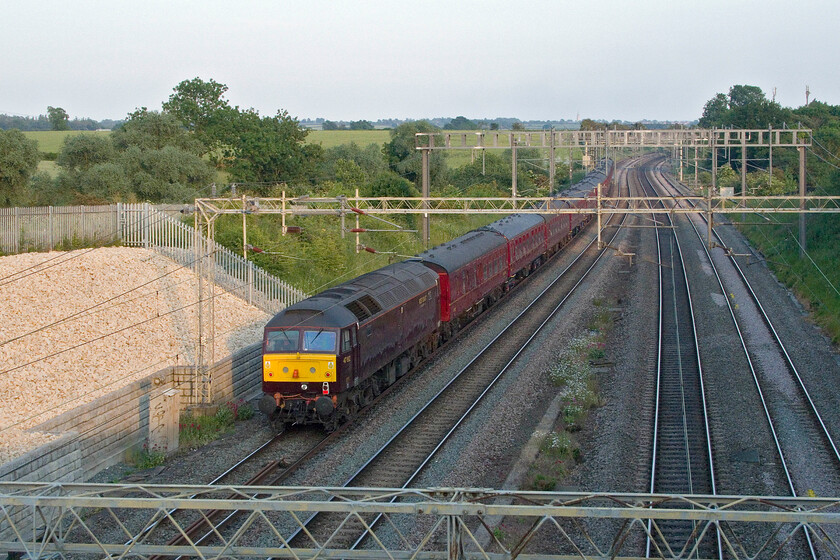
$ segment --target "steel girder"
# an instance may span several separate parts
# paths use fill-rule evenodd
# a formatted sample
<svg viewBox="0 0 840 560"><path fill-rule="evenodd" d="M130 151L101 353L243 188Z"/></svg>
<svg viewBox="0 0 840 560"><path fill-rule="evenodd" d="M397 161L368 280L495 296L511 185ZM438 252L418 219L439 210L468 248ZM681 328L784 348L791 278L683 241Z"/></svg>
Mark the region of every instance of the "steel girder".
<svg viewBox="0 0 840 560"><path fill-rule="evenodd" d="M143 558L152 555L185 555L203 558L225 557L433 559L480 558L492 560L559 558L636 558L644 555L644 541L652 538L654 557L715 557L718 531L725 555L732 558L769 558L790 552L795 557L805 552L803 534L807 530L821 555L840 558L837 535L840 530L840 498L800 498L729 496L684 496L607 493L520 492L479 489L417 489L188 486L37 483L0 483L0 552L23 553L34 559L50 556ZM166 545L167 538L213 510L240 510L228 527L211 532L207 540L180 546ZM306 529L304 541L290 543L289 536L317 512L330 513L318 531ZM345 534L350 524L358 529L360 546L351 546ZM673 539L675 522L689 526L682 539ZM143 531L158 522L156 530ZM231 502L230 494L242 497Z"/></svg>

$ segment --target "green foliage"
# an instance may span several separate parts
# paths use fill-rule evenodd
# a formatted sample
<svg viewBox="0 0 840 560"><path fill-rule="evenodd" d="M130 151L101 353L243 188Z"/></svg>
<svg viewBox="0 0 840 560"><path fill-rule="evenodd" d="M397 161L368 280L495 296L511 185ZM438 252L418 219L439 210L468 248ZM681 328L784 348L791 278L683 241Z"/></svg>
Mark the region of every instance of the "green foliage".
<svg viewBox="0 0 840 560"><path fill-rule="evenodd" d="M444 126L444 130L476 130L479 128L477 124L463 116L458 116L452 120Z"/></svg>
<svg viewBox="0 0 840 560"><path fill-rule="evenodd" d="M389 165L393 171L420 186L422 168L420 152L416 148L415 133L423 133L438 132L440 129L424 120L401 124L390 132L391 140L384 145L383 152ZM447 170L444 156L442 151L432 151L429 164L430 181L432 186L441 186L445 183Z"/></svg>
<svg viewBox="0 0 840 560"><path fill-rule="evenodd" d="M24 192L30 177L34 174L38 164L39 156L36 142L28 139L18 130L11 130L7 131L0 131L0 205L9 206L16 200L25 196Z"/></svg>
<svg viewBox="0 0 840 560"><path fill-rule="evenodd" d="M758 86L742 85L735 85L730 88L728 96L718 93L705 104L699 124L702 128L707 128L731 126L737 128L766 128L770 126L777 128L781 128L785 122L790 122L792 117L791 111L782 107L774 101L767 100L762 90Z"/></svg>
<svg viewBox="0 0 840 560"><path fill-rule="evenodd" d="M324 149L317 173L320 182L327 181L336 181L344 183L346 187L353 189L359 187L370 178L389 171L380 147L374 144L369 144L362 147L352 141L349 143ZM356 165L351 167L350 162Z"/></svg>
<svg viewBox="0 0 840 560"><path fill-rule="evenodd" d="M220 140L217 129L224 121L224 112L230 108L228 103L223 97L228 87L213 80L205 81L197 77L190 80L184 80L177 85L167 101L163 103L163 110L172 115L184 125L187 130L194 132L197 139L205 145L208 149Z"/></svg>
<svg viewBox="0 0 840 560"><path fill-rule="evenodd" d="M204 153L203 145L192 135L185 128L175 115L163 112L151 111L143 107L130 114L125 122L113 131L111 138L117 151L123 152L131 147L136 147L142 150L159 150L167 146L174 146L185 151L197 154Z"/></svg>
<svg viewBox="0 0 840 560"><path fill-rule="evenodd" d="M382 173L367 185L362 194L363 196L378 197L414 197L421 196L419 192L411 181L398 176L392 173Z"/></svg>
<svg viewBox="0 0 840 560"><path fill-rule="evenodd" d="M109 162L114 159L116 153L113 143L106 137L95 135L72 135L65 137L63 146L56 160L58 165L66 170L85 171L98 164Z"/></svg>
<svg viewBox="0 0 840 560"><path fill-rule="evenodd" d="M273 117L261 117L253 110L240 113L234 126L234 132L226 140L225 155L232 159L229 169L230 176L235 182L268 183L268 185L256 185L253 190L264 197L272 183L308 181L314 174L322 152L320 145L304 144L308 131L300 127L297 120L289 116L286 111L280 111Z"/></svg>
<svg viewBox="0 0 840 560"><path fill-rule="evenodd" d="M154 447L149 448L148 444L144 444L142 449L133 454L132 461L137 469L142 470L153 468L163 464L166 459L166 454L164 450L159 450Z"/></svg>
<svg viewBox="0 0 840 560"><path fill-rule="evenodd" d="M52 126L52 130L61 131L69 130L69 117L64 108L48 106L47 110L48 112L48 118Z"/></svg>
<svg viewBox="0 0 840 560"><path fill-rule="evenodd" d="M349 125L349 130L373 130L374 128L373 124L366 120L362 120L358 121L351 121Z"/></svg>
<svg viewBox="0 0 840 560"><path fill-rule="evenodd" d="M241 400L228 402L219 407L215 415L211 416L195 416L189 413L182 415L179 425L179 446L183 448L195 448L210 442L232 429L235 421L251 419L254 413L253 408Z"/></svg>

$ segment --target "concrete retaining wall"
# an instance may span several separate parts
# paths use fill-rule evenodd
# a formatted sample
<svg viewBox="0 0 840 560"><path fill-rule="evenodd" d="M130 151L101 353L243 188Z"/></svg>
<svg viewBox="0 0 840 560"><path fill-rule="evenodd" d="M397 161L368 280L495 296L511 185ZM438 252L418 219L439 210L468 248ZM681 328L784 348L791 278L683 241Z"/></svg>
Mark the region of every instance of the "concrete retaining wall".
<svg viewBox="0 0 840 560"><path fill-rule="evenodd" d="M185 410L191 401L190 393L192 389L191 368L167 368L37 426L32 431L60 434L60 438L34 449L22 456L0 466L0 481L85 482L102 470L125 459L129 450L141 448L149 436L149 399L153 391L175 388L181 392L181 408ZM261 353L259 344L254 344L217 363L212 370L214 401L220 403L241 398L248 400L259 394L261 379Z"/></svg>

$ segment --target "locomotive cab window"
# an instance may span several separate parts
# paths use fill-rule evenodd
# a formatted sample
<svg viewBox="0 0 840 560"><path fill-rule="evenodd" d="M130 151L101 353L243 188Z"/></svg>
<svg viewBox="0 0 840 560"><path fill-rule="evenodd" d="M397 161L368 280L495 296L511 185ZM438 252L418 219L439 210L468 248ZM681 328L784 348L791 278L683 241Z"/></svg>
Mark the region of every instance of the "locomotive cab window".
<svg viewBox="0 0 840 560"><path fill-rule="evenodd" d="M341 352L342 354L346 353L350 351L352 347L351 340L351 329L345 329L341 331L342 336L341 341Z"/></svg>
<svg viewBox="0 0 840 560"><path fill-rule="evenodd" d="M335 352L336 348L337 332L322 329L316 330L303 330L303 351L320 352Z"/></svg>
<svg viewBox="0 0 840 560"><path fill-rule="evenodd" d="M297 351L300 333L298 330L270 330L266 332L265 348L265 352L272 353L293 352Z"/></svg>

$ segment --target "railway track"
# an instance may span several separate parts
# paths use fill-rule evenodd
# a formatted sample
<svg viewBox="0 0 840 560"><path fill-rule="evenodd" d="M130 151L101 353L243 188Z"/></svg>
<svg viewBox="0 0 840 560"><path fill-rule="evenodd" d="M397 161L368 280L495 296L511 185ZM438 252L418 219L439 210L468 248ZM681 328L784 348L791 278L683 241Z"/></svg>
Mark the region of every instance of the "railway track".
<svg viewBox="0 0 840 560"><path fill-rule="evenodd" d="M734 311L732 302L727 298L730 315L738 334L740 343L763 408L763 416L768 424L784 477L793 496L814 495L835 495L840 489L840 452L805 383L761 301L732 252L727 250L722 258L714 258L708 249L708 242L700 232L706 230L705 216L691 214L687 220L703 248L723 294L746 293L748 298L741 297L738 312ZM837 540L837 535L827 535L804 531L804 542L811 558L819 558L817 542L827 538ZM659 183L672 194L684 194L660 172ZM748 317L759 317L761 322L752 321L747 335L741 325ZM713 230L715 242L725 249L726 245L718 232ZM728 263L729 270L721 270Z"/></svg>
<svg viewBox="0 0 840 560"><path fill-rule="evenodd" d="M650 485L651 493L674 494L715 494L714 462L702 370L689 283L679 242L669 214L654 214L656 222L668 228L657 227L656 237L659 260L659 324L653 444ZM661 556L662 550L688 557L709 557L710 552L721 558L722 550L719 536L698 533L698 526L689 522L675 521L661 526L662 533L649 536L646 547L646 556ZM638 176L643 191L652 197L656 194L646 166L640 169ZM681 551L673 550L675 546L683 547Z"/></svg>

